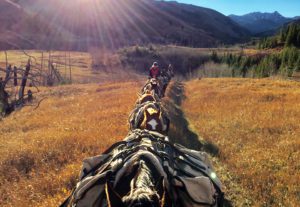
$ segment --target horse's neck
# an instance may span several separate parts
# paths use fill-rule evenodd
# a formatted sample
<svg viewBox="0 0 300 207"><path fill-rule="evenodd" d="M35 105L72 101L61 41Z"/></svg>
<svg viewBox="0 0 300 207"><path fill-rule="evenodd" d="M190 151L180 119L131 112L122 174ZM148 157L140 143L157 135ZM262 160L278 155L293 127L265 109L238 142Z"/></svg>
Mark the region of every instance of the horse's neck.
<svg viewBox="0 0 300 207"><path fill-rule="evenodd" d="M141 163L139 168L138 173L135 180L135 188L151 188L149 187L154 186L153 182L153 178L151 174L151 172L149 168L145 163L144 161L140 161Z"/></svg>

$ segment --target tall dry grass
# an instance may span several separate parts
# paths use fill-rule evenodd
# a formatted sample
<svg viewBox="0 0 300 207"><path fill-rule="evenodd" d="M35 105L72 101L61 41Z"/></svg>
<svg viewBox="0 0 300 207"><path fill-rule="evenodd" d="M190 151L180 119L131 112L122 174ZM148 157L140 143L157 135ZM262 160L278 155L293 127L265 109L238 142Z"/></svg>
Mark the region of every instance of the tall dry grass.
<svg viewBox="0 0 300 207"><path fill-rule="evenodd" d="M71 70L71 75L72 83L90 83L105 82L113 80L118 81L131 79L138 78L138 74L132 72L132 70L123 70L116 66L115 59L116 59L116 55L104 50L99 52L93 50L89 52L61 51L50 51L51 61L55 66L57 70L59 70L62 77L65 78L65 82L69 82L70 78L70 68ZM32 67L31 68L33 73L42 70L43 73L48 73L49 51L29 50L24 51L33 58L31 58ZM10 50L6 51L7 55L7 63L13 66L21 67L25 67L28 61L29 56L25 55L23 51L19 50ZM4 51L0 51L0 68L6 68L6 57ZM95 68L96 60L103 61L106 63L105 68ZM0 77L4 77L5 73L2 71L0 71Z"/></svg>
<svg viewBox="0 0 300 207"><path fill-rule="evenodd" d="M58 206L70 192L76 182L82 161L85 157L98 155L112 144L124 138L128 132L127 119L137 97L136 93L142 85L139 81L130 82L63 86L43 90L38 97L47 97L35 111L33 107L26 107L19 111L15 112L0 122L0 207L13 206Z"/></svg>
<svg viewBox="0 0 300 207"><path fill-rule="evenodd" d="M300 83L280 80L262 79L258 80L254 79L224 79L208 79L194 80L187 83L186 88L187 99L184 103L184 110L191 125L196 132L205 139L214 144L219 148L219 156L222 163L230 172L230 174L239 186L245 190L248 198L243 201L239 201L235 202L239 206L299 206L300 200L300 112ZM235 195L229 195L234 202ZM227 189L229 194L234 189ZM220 174L221 179L227 176Z"/></svg>

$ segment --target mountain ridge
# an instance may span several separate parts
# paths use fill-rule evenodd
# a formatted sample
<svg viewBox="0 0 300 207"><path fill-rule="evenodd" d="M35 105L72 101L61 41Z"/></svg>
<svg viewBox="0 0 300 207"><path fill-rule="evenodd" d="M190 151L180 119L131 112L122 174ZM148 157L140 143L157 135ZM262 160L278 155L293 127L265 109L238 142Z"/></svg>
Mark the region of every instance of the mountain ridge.
<svg viewBox="0 0 300 207"><path fill-rule="evenodd" d="M213 47L222 44L232 44L237 42L241 42L248 38L249 32L227 17L220 13L211 9L180 3L149 0L88 0L84 1L80 0L75 0L70 4L66 4L58 0L50 0L43 2L36 0L10 0L20 6L24 12L23 16L19 19L28 19L23 21L23 25L30 25L32 29L24 28L21 23L12 22L12 27L7 26L0 31L0 37L3 43L8 38L2 35L8 31L13 32L25 33L27 38L38 48L52 48L57 49L65 47L77 50L86 50L90 47L105 47L116 48L129 45L154 43L161 44L173 44L196 47ZM26 44L19 39L10 37L10 42L16 42L22 47L29 48L34 46Z"/></svg>
<svg viewBox="0 0 300 207"><path fill-rule="evenodd" d="M285 17L278 12L279 11L275 11L273 12L253 12L243 15L236 15L232 14L228 16L230 18L238 24L243 27L248 29L252 34L253 35L264 34L274 34L280 27L298 17L293 18Z"/></svg>

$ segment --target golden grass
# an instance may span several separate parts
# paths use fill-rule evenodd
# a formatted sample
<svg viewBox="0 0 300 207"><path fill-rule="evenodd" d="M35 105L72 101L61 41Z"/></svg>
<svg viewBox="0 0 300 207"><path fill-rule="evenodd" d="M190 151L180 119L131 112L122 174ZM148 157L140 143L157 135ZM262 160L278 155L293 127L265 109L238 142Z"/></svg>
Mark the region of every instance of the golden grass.
<svg viewBox="0 0 300 207"><path fill-rule="evenodd" d="M245 190L248 196L247 200L241 201L235 200L235 196L231 193L236 189L226 189L227 193L236 205L241 206L298 206L300 202L300 114L300 83L280 80L262 79L258 80L252 79L224 79L210 79L194 80L187 83L186 88L187 99L184 104L184 110L194 130L206 140L215 144L219 148L221 164L229 170L231 175L236 182ZM220 174L222 180L226 175Z"/></svg>
<svg viewBox="0 0 300 207"><path fill-rule="evenodd" d="M62 86L43 90L38 97L49 97L42 102L39 108L35 110L31 107L27 107L15 112L0 122L0 206L58 206L70 192L76 182L82 161L85 157L97 155L114 143L124 138L128 132L127 119L137 98L136 94L142 84L138 81L116 83Z"/></svg>
<svg viewBox="0 0 300 207"><path fill-rule="evenodd" d="M132 71L124 71L119 69L111 68L107 68L105 71L101 70L93 70L92 65L92 58L91 54L86 52L64 51L51 51L52 61L60 72L63 78L69 80L70 78L69 65L71 65L72 81L74 83L81 83L104 82L114 80L118 81L123 80L130 78L132 79L133 74ZM41 69L42 59L43 56L43 70L45 73L48 69L49 51L29 50L25 50L26 53L35 58L31 58L32 62L32 70ZM19 50L8 50L7 52L8 64L15 65L18 67L24 67L27 63L29 57ZM0 67L5 69L6 63L6 59L4 51L0 51ZM4 77L6 75L0 71L0 76ZM70 64L69 64L69 52L70 54ZM67 64L67 67L64 66Z"/></svg>

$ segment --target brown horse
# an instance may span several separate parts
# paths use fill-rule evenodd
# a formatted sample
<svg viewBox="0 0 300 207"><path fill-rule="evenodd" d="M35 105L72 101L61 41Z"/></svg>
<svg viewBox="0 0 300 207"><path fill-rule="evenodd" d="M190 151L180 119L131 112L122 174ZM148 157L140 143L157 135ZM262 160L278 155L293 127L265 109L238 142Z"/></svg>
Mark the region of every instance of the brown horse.
<svg viewBox="0 0 300 207"><path fill-rule="evenodd" d="M147 102L145 103L137 106L132 112L129 117L129 121L130 127L131 130L138 129L147 129L147 130L159 132L163 134L167 134L169 129L169 124L170 122L165 112L165 111L159 103L153 102Z"/></svg>

